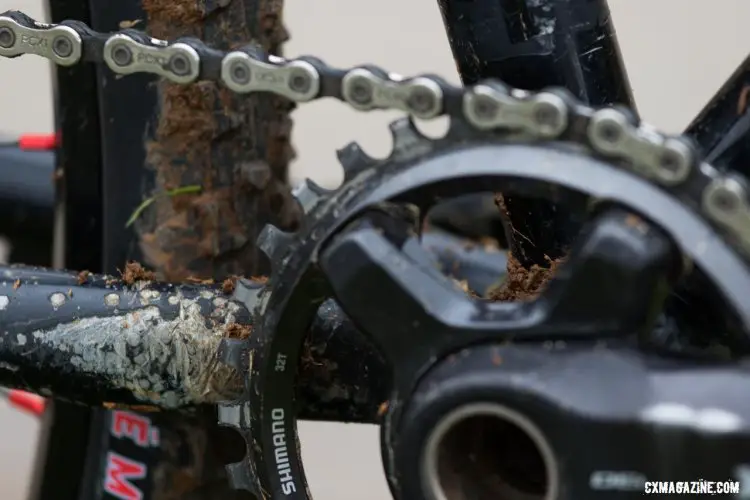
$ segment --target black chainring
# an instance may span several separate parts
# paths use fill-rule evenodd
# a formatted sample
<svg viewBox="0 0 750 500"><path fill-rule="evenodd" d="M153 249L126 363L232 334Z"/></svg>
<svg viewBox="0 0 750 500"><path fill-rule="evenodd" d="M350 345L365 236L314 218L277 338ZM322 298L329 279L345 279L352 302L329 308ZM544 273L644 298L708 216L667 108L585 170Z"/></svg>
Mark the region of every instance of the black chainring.
<svg viewBox="0 0 750 500"><path fill-rule="evenodd" d="M397 422L400 409L422 373L437 360L470 344L492 341L559 341L615 339L654 328L655 316L648 306L661 305L677 275L699 268L721 296L731 317L732 340L745 347L750 334L750 304L740 299L750 294L750 268L746 259L694 209L695 203L665 188L658 187L611 162L601 160L579 146L560 143L525 142L517 137L476 133L455 118L446 137L433 141L422 136L408 118L392 123L394 150L386 160L371 159L354 143L338 154L345 171L345 182L336 191L327 191L308 183L297 196L308 215L295 235L269 226L258 242L273 262L273 274L259 295L249 376L248 462L254 465L254 480L270 498L310 499L304 476L294 415L295 375L305 334L321 302L333 296L361 330L371 335L394 364L394 389L384 416L384 437ZM612 206L614 210L604 211L540 299L530 303L486 303L468 296L448 279L411 262L398 248L399 231L409 231L410 223L396 230L362 215L388 202L417 205L423 211L443 199L477 191L514 192L564 202L586 196L598 206ZM611 287L588 307L584 290L598 274L602 281L637 275L622 283L619 292ZM611 246L623 240L622 230L634 242L620 252ZM399 497L398 477L388 476L394 496ZM390 442L383 440L384 459L388 470ZM409 313L411 324L398 326ZM676 261L687 265L668 268Z"/></svg>

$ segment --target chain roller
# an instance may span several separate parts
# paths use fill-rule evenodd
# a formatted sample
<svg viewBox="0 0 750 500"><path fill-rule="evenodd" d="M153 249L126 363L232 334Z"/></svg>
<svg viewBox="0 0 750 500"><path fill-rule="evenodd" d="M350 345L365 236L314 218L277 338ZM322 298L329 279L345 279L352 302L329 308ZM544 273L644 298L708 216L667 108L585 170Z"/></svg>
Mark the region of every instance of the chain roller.
<svg viewBox="0 0 750 500"><path fill-rule="evenodd" d="M668 136L634 120L627 111L615 108L591 109L560 90L532 92L509 88L498 82L485 82L466 88L454 87L437 77L425 75L407 78L368 65L345 70L330 67L318 59L305 57L289 60L262 53L257 47L250 46L227 52L209 48L198 39L182 38L174 42L158 40L132 29L109 34L97 33L78 21L66 21L57 25L39 23L17 10L0 14L0 55L11 58L30 53L41 56L59 65L68 66L82 61L104 63L116 74L151 73L178 84L187 84L201 80L215 81L238 93L270 92L297 102L306 102L326 97L336 98L361 111L380 109L400 110L422 120L444 115L459 117L479 131L497 131L523 134L532 140L561 141L583 145L602 157L617 160L631 172L675 193L731 236L746 256L750 256L750 204L744 180L721 174L708 164L701 162L696 148L682 136Z"/></svg>

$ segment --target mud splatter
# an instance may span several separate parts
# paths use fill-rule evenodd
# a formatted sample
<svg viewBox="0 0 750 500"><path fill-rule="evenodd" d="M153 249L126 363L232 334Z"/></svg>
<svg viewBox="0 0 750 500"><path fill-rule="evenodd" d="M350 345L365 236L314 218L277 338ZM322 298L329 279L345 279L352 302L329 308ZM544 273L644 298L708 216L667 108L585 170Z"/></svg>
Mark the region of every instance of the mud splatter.
<svg viewBox="0 0 750 500"><path fill-rule="evenodd" d="M130 391L136 399L147 405L156 405L166 408L175 408L200 402L222 401L237 395L241 389L241 379L234 370L217 362L217 350L231 317L228 312L209 326L201 312L200 299L188 299L178 295L179 312L175 318L163 316L158 307L151 306L119 316L87 317L72 323L59 324L54 329L35 331L31 335L36 342L62 352L73 353L69 361L79 372L95 374L111 385Z"/></svg>
<svg viewBox="0 0 750 500"><path fill-rule="evenodd" d="M223 281L222 286L222 290L224 294L229 294L233 293L236 287L237 277L228 277Z"/></svg>
<svg viewBox="0 0 750 500"><path fill-rule="evenodd" d="M92 274L91 272L87 270L82 270L84 271L79 272L77 278L77 282L80 286L86 283Z"/></svg>
<svg viewBox="0 0 750 500"><path fill-rule="evenodd" d="M252 331L252 327L249 325L235 323L231 323L226 325L224 333L227 338L239 339L243 339L247 338L251 335Z"/></svg>
<svg viewBox="0 0 750 500"><path fill-rule="evenodd" d="M389 402L387 401L383 401L379 406L377 412L377 416L382 418L387 412L389 408Z"/></svg>
<svg viewBox="0 0 750 500"><path fill-rule="evenodd" d="M547 284L556 273L560 265L564 262L565 258L552 259L546 256L545 257L549 267L540 266L535 264L528 268L524 267L517 257L509 250L507 260L507 275L505 280L496 288L488 291L487 298L492 301L529 301L535 299L545 288ZM509 225L509 229L512 233L508 237L517 238L527 238L510 224L511 219L503 195L498 193L495 197L495 203Z"/></svg>
<svg viewBox="0 0 750 500"><path fill-rule="evenodd" d="M549 260L550 267L546 268L541 266L535 265L527 269L509 252L507 268L508 273L504 282L497 288L489 291L488 298L493 301L527 301L535 299L545 288L550 279L554 276L558 268L564 261L561 259L553 260Z"/></svg>
<svg viewBox="0 0 750 500"><path fill-rule="evenodd" d="M151 281L155 279L155 275L154 272L146 270L141 264L135 261L131 261L126 264L124 271L120 271L122 281L126 284L131 285L139 281Z"/></svg>

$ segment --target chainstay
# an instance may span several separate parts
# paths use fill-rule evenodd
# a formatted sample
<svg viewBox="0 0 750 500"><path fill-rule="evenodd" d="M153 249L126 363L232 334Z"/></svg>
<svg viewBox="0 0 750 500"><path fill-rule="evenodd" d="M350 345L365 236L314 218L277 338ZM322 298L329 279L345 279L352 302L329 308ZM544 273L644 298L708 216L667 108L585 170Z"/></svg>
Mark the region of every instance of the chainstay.
<svg viewBox="0 0 750 500"><path fill-rule="evenodd" d="M750 258L750 203L745 179L734 173L720 172L703 161L697 147L687 137L662 134L647 124L639 123L628 110L617 108L591 109L560 88L534 92L510 88L500 82L488 81L468 87L453 86L437 76L427 74L408 78L368 65L339 70L312 56L287 59L267 54L252 44L228 52L211 48L198 39L185 37L172 41L155 40L143 32L131 29L110 33L98 33L82 22L70 20L57 24L40 23L20 11L9 11L0 15L0 55L9 58L30 54L41 56L58 65L69 66L82 62L103 63L116 74L151 73L177 84L189 84L199 81L218 82L236 93L270 92L300 103L328 97L337 99L360 111L380 110L400 110L419 119L428 120L441 116L460 117L477 131L498 131L517 134L529 140L562 141L578 144L669 191L703 215L732 240L746 258Z"/></svg>

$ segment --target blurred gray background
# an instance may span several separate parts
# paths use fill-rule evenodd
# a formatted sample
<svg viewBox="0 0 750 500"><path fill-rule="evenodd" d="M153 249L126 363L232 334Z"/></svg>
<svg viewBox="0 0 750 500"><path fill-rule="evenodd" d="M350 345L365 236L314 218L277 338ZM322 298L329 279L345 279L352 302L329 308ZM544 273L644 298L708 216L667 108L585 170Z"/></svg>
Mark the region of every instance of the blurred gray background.
<svg viewBox="0 0 750 500"><path fill-rule="evenodd" d="M666 131L680 132L750 50L750 2L746 0L609 0L634 92L643 118ZM401 74L428 72L440 74L456 84L458 80L435 0L286 0L286 24L293 36L286 49L286 56L313 54L338 67L371 62ZM313 494L321 500L350 500L351 487L358 487L358 500L379 500L389 498L381 470L377 429L366 425L301 424L303 452ZM334 186L341 180L334 151L352 140L358 140L370 154L385 155L391 141L385 124L399 114L395 113L357 113L336 102L321 101L301 106L295 113L294 143L299 156L292 168L293 180L308 176L323 184ZM30 56L13 60L0 60L0 133L52 132L50 68L44 60ZM33 419L14 411L0 403L0 497L4 500L24 500L38 426ZM42 0L0 0L0 11L16 8L44 21ZM430 129L439 129L441 124L431 124Z"/></svg>

